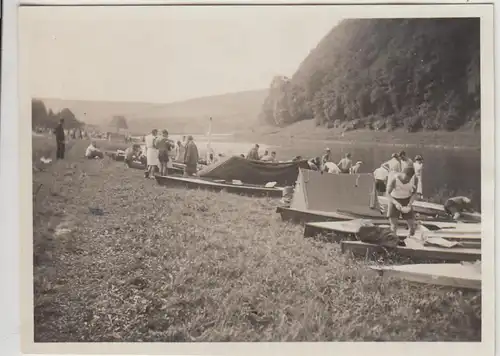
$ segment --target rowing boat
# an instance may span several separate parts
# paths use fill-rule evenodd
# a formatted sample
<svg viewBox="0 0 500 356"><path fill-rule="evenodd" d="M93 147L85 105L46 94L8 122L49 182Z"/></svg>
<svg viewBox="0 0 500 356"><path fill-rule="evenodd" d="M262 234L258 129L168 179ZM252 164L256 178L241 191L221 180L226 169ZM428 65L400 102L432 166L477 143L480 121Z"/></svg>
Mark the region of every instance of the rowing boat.
<svg viewBox="0 0 500 356"><path fill-rule="evenodd" d="M224 191L241 195L258 196L282 197L283 188L267 188L262 186L243 184L236 184L224 181L217 181L193 177L165 176L156 175L155 178L160 185L167 186L179 186L191 189L202 189L216 191Z"/></svg>

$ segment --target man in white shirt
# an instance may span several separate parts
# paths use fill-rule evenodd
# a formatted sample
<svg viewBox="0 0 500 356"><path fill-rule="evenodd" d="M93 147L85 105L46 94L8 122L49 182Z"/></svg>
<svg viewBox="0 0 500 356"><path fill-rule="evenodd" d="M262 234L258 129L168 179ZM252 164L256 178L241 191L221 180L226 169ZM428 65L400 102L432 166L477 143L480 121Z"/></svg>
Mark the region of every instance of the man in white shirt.
<svg viewBox="0 0 500 356"><path fill-rule="evenodd" d="M87 148L85 153L85 157L89 159L99 158L103 158L104 156L102 152L97 147L96 143L93 140L90 145Z"/></svg>
<svg viewBox="0 0 500 356"><path fill-rule="evenodd" d="M386 187L389 175L389 171L385 166L381 166L374 171L373 174L375 180L376 188L377 192L383 194L386 192Z"/></svg>

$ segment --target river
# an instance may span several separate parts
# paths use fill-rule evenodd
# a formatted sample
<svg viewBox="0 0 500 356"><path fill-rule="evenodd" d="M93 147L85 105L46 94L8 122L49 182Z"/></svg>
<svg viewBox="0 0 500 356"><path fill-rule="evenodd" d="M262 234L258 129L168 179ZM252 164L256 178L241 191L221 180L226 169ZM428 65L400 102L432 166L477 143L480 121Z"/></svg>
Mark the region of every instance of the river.
<svg viewBox="0 0 500 356"><path fill-rule="evenodd" d="M471 197L475 206L479 209L481 197L481 174L480 149L409 148L404 149L412 160L418 153L424 157L423 183L424 197L434 197L439 194L452 195L465 195ZM340 160L346 152L351 152L353 161L363 161L360 173L370 173L382 163L390 158L391 154L400 150L400 148L380 145L343 143L327 143L336 160ZM278 159L286 160L298 155L305 157L321 156L324 152L325 143L310 141L299 141L285 146L270 146L259 143L261 155L267 149L276 151ZM211 144L215 151L233 155L246 154L254 143L233 142L230 135L212 135ZM194 135L195 140L202 154L208 143L207 137L202 135ZM175 135L172 139L179 139Z"/></svg>

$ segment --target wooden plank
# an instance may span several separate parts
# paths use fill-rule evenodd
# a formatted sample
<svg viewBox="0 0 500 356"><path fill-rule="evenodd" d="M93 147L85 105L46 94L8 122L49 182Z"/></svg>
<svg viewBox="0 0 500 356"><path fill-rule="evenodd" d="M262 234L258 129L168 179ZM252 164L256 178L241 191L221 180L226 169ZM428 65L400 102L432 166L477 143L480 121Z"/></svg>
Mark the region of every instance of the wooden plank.
<svg viewBox="0 0 500 356"><path fill-rule="evenodd" d="M374 266L369 267L385 277L392 277L401 278L410 281L420 283L470 289L481 290L481 276L480 269L475 266L459 264L417 264L413 265L387 266Z"/></svg>
<svg viewBox="0 0 500 356"><path fill-rule="evenodd" d="M427 246L423 247L415 248L399 246L393 249L399 254L410 258L419 259L451 261L475 261L481 259L481 250L468 248L443 248ZM384 252L385 251L383 247L378 245L370 244L359 241L341 241L341 249L343 253L349 251L356 255L366 256L367 254Z"/></svg>
<svg viewBox="0 0 500 356"><path fill-rule="evenodd" d="M307 210L299 210L291 208L282 207L278 207L277 211L281 216L282 220L287 221L291 221L299 223L303 223L323 221L343 221L352 220L354 217L334 212L322 212Z"/></svg>

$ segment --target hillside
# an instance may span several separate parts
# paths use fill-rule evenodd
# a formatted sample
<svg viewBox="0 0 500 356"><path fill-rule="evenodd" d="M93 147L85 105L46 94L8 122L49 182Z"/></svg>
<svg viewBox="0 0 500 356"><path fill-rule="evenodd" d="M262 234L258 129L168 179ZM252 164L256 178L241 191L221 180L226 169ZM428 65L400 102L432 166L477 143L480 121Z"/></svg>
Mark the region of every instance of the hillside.
<svg viewBox="0 0 500 356"><path fill-rule="evenodd" d="M64 108L69 108L78 119L90 124L99 125L103 127L108 126L114 116L124 116L127 121L129 130L134 132L143 133L154 128L166 128L172 132L178 132L203 133L207 131L208 117L213 116L213 132L227 133L243 127L250 127L255 124L261 107L267 95L268 90L256 90L192 99L184 101L164 104L159 103L89 101L50 99L42 99L49 110L58 111Z"/></svg>
<svg viewBox="0 0 500 356"><path fill-rule="evenodd" d="M267 123L278 126L285 126L301 120L314 119L317 125L346 130L364 129L377 130L391 130L402 128L410 132L422 130L442 130L453 131L463 127L479 128L480 120L479 19L467 18L444 19L376 19L344 20L327 34L303 61L292 78L275 77L259 117Z"/></svg>

